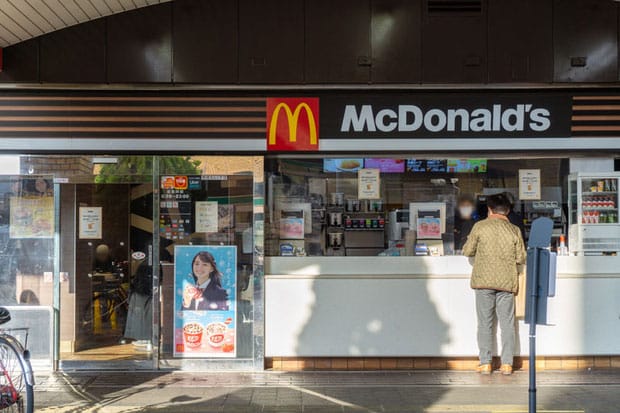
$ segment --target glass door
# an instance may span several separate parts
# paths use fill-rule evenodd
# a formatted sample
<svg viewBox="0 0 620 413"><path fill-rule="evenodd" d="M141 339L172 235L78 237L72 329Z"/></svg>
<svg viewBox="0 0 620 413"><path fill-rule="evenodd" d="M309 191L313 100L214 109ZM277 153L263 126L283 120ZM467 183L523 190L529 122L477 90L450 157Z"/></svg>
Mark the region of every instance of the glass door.
<svg viewBox="0 0 620 413"><path fill-rule="evenodd" d="M57 176L60 209L59 334L59 363L61 369L83 369L102 368L125 369L153 369L155 359L152 338L154 297L153 290L153 157L137 156L118 157L86 157L90 174L80 173Z"/></svg>

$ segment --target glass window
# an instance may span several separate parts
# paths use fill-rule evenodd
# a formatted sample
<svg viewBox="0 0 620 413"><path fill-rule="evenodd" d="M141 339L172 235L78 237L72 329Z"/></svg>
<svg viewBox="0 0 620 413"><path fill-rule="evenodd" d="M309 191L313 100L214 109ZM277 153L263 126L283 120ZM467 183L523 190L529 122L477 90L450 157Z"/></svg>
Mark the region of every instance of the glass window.
<svg viewBox="0 0 620 413"><path fill-rule="evenodd" d="M0 282L3 286L0 290L0 305L14 305L19 304L52 306L53 297L54 239L54 199L52 179L48 176L0 176L0 263Z"/></svg>
<svg viewBox="0 0 620 413"><path fill-rule="evenodd" d="M254 305L255 294L260 292L257 283L262 272L263 157L194 156L190 158L161 157L159 175L159 229L160 259L162 270L161 359L168 365L182 366L185 358L215 359L222 362L226 359L234 359L238 362L253 365L261 352L255 348L260 331L254 330L254 320L261 317Z"/></svg>
<svg viewBox="0 0 620 413"><path fill-rule="evenodd" d="M410 155L398 158L388 157L317 157L291 158L275 157L267 160L267 196L268 214L266 242L268 256L317 256L428 255L435 256L459 254L473 224L487 215L486 196L501 192L507 192L514 203L510 220L520 228L526 239L532 221L539 216L550 216L555 222L554 234L557 242L560 235L566 233L566 189L565 177L568 171L568 159L497 159L481 157L423 157ZM522 168L540 170L541 191L537 200L519 199L519 172Z"/></svg>
<svg viewBox="0 0 620 413"><path fill-rule="evenodd" d="M28 345L33 366L47 368L51 367L52 349L52 314L54 283L54 255L55 213L52 177L40 175L14 176L0 175L0 305L8 308L11 313L11 321L4 328L28 328L27 344L25 330L16 330L15 334L20 341ZM18 167L20 163L14 163L12 167Z"/></svg>

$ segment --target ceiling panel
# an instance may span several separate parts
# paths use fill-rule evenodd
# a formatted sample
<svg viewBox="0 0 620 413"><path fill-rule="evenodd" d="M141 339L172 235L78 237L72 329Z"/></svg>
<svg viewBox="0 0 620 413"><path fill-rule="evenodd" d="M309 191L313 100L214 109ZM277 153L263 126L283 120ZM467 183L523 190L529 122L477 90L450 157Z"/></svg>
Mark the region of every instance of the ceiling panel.
<svg viewBox="0 0 620 413"><path fill-rule="evenodd" d="M62 2L64 6L74 19L81 23L90 20L86 14L78 4L73 0L67 0Z"/></svg>
<svg viewBox="0 0 620 413"><path fill-rule="evenodd" d="M58 14L53 12L48 5L46 0L29 0L27 3L32 7L28 8L26 2L19 2L19 10L27 16L31 16L33 20L37 14L40 18L49 22L54 28L53 30L55 30L66 27L66 25L58 15Z"/></svg>
<svg viewBox="0 0 620 413"><path fill-rule="evenodd" d="M47 8L45 11L48 9L61 18L64 23L65 27L79 23L79 22L69 11L64 5L64 1L58 0L44 0L45 5L46 3Z"/></svg>
<svg viewBox="0 0 620 413"><path fill-rule="evenodd" d="M106 0L106 2L110 4L111 7L117 6L113 3L117 3L121 6L120 7L126 10L132 9L139 5L134 2L135 1L129 0Z"/></svg>
<svg viewBox="0 0 620 413"><path fill-rule="evenodd" d="M155 4L167 2L173 0L0 0L0 47L5 47L57 30L90 20L108 15Z"/></svg>
<svg viewBox="0 0 620 413"><path fill-rule="evenodd" d="M132 9L135 7L131 2L131 0L104 0L107 6L111 9L113 13L117 13Z"/></svg>
<svg viewBox="0 0 620 413"><path fill-rule="evenodd" d="M20 37L29 36L27 37L36 36L42 34L43 30L41 29L17 9L13 5L10 1L6 0L0 0L0 15L8 19L20 28L22 32Z"/></svg>
<svg viewBox="0 0 620 413"><path fill-rule="evenodd" d="M61 22L57 19L48 19L36 11L36 9L41 0L34 1L30 0L27 2L23 1L21 2L11 2L12 8L25 17L28 20L39 28L42 34L54 30L58 27L61 27ZM14 5L19 3L19 8Z"/></svg>
<svg viewBox="0 0 620 413"><path fill-rule="evenodd" d="M103 16L111 14L113 12L111 8L108 6L104 0L88 0L97 10L99 14Z"/></svg>
<svg viewBox="0 0 620 413"><path fill-rule="evenodd" d="M94 5L92 1L88 0L74 0L77 5L89 18L89 19L93 19L89 16L95 16L102 17L103 15L97 9Z"/></svg>
<svg viewBox="0 0 620 413"><path fill-rule="evenodd" d="M31 35L26 28L22 27L11 15L4 10L3 5L0 4L0 19L2 19L2 25L6 31L9 36L23 40L27 38L31 37Z"/></svg>

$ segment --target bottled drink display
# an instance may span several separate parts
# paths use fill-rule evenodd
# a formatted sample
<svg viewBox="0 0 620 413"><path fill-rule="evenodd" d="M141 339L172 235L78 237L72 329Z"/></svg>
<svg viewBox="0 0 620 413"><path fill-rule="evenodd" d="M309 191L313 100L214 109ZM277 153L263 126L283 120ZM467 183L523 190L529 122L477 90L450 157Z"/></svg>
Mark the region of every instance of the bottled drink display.
<svg viewBox="0 0 620 413"><path fill-rule="evenodd" d="M582 218L581 220L583 224L597 224L618 223L618 207L617 202L618 198L617 187L617 179L598 179L596 180L588 180L583 182L583 189L584 193L582 197L581 208L582 206Z"/></svg>

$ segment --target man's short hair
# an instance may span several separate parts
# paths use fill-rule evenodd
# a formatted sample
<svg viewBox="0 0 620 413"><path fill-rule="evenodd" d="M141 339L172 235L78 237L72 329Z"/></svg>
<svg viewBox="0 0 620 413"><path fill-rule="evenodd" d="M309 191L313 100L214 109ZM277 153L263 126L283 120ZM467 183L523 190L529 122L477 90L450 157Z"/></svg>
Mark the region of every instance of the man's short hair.
<svg viewBox="0 0 620 413"><path fill-rule="evenodd" d="M507 192L503 192L503 193L506 197L510 205L511 209L514 209L514 207L516 203L514 195L513 196L512 192L506 191Z"/></svg>
<svg viewBox="0 0 620 413"><path fill-rule="evenodd" d="M463 203L469 203L475 206L476 204L475 200L473 196L468 194L461 194L457 199L457 205L459 205Z"/></svg>
<svg viewBox="0 0 620 413"><path fill-rule="evenodd" d="M492 213L504 215L508 215L510 211L510 202L505 194L496 194L487 197L487 205L492 212Z"/></svg>

